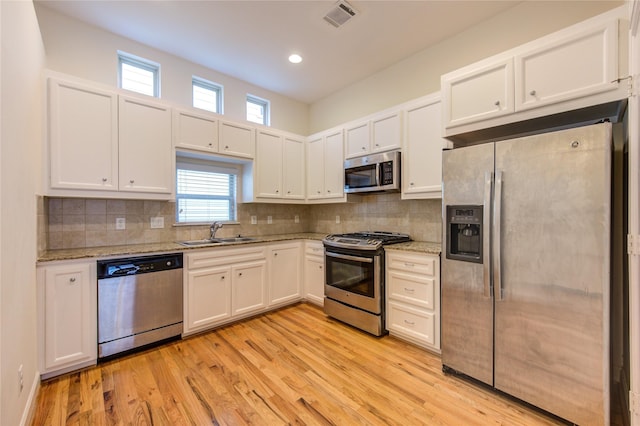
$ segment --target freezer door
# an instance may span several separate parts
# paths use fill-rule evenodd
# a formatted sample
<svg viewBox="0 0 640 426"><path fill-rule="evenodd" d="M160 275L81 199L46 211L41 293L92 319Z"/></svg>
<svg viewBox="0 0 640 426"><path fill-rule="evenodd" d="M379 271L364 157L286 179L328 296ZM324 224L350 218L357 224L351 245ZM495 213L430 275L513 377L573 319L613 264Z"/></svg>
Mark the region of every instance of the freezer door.
<svg viewBox="0 0 640 426"><path fill-rule="evenodd" d="M609 419L609 296L611 125L606 123L496 143L496 192L495 208L500 211L499 243L494 240L494 249L499 248L500 263L495 272L495 387L510 394L577 424L606 424Z"/></svg>
<svg viewBox="0 0 640 426"><path fill-rule="evenodd" d="M491 296L489 270L490 265L488 240L484 241L486 249L481 263L449 259L444 255L448 252L447 241L447 227L443 225L444 231L443 236L444 248L441 262L441 281L442 359L443 365L488 384L493 385L493 302ZM491 176L494 166L494 144L485 144L445 151L443 156L443 224L447 224L446 215L448 205L469 205L486 206L483 211L483 218L487 228L490 217L491 184L484 179ZM489 238L489 232L486 228L483 233L484 239Z"/></svg>

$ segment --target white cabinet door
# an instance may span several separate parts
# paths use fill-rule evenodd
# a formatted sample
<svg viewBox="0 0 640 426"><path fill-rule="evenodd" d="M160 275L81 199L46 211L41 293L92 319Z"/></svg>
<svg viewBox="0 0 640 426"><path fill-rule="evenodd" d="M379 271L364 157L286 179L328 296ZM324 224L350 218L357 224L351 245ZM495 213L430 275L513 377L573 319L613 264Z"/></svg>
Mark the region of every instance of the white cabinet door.
<svg viewBox="0 0 640 426"><path fill-rule="evenodd" d="M381 116L375 117L371 120L371 152L382 152L400 148L402 141L402 113L399 111L383 114Z"/></svg>
<svg viewBox="0 0 640 426"><path fill-rule="evenodd" d="M234 265L232 267L232 295L231 299L232 303L232 315L241 315L261 310L267 306L266 287L266 260Z"/></svg>
<svg viewBox="0 0 640 426"><path fill-rule="evenodd" d="M329 133L324 139L325 140L324 153L324 167L325 171L324 186L324 198L344 198L344 151L343 135L341 131Z"/></svg>
<svg viewBox="0 0 640 426"><path fill-rule="evenodd" d="M515 111L530 109L615 89L619 86L616 81L618 77L618 21L614 20L597 26L585 29L552 42L547 42L515 56Z"/></svg>
<svg viewBox="0 0 640 426"><path fill-rule="evenodd" d="M404 110L405 126L402 165L402 199L441 198L442 166L442 149L451 146L449 142L441 137L441 105L439 96L431 96L419 100Z"/></svg>
<svg viewBox="0 0 640 426"><path fill-rule="evenodd" d="M173 158L171 135L171 111L169 107L160 103L120 95L119 100L119 172L120 190L125 191L159 193L172 193L174 171L172 170Z"/></svg>
<svg viewBox="0 0 640 426"><path fill-rule="evenodd" d="M96 278L95 271L91 272L95 262L47 266L44 271L43 293L44 303L44 372L70 367L92 361L97 359L97 305Z"/></svg>
<svg viewBox="0 0 640 426"><path fill-rule="evenodd" d="M322 199L324 195L325 167L324 150L324 137L318 137L307 140L307 156L306 160L307 166L307 199Z"/></svg>
<svg viewBox="0 0 640 426"><path fill-rule="evenodd" d="M255 156L255 129L250 126L221 120L219 124L219 152L224 154L233 156L253 159Z"/></svg>
<svg viewBox="0 0 640 426"><path fill-rule="evenodd" d="M283 197L289 199L305 199L305 156L304 143L303 139L297 139L285 136L284 141L283 164L283 188L284 192Z"/></svg>
<svg viewBox="0 0 640 426"><path fill-rule="evenodd" d="M185 320L184 329L186 333L209 327L231 316L231 269L228 265L224 267L207 268L188 271L186 275Z"/></svg>
<svg viewBox="0 0 640 426"><path fill-rule="evenodd" d="M269 293L270 305L290 303L300 299L301 295L301 244L297 241L296 243L282 244L271 246L268 251L269 267Z"/></svg>
<svg viewBox="0 0 640 426"><path fill-rule="evenodd" d="M370 131L370 122L368 121L347 125L344 132L346 148L345 157L350 158L364 155L370 152L370 140L371 136Z"/></svg>
<svg viewBox="0 0 640 426"><path fill-rule="evenodd" d="M477 66L469 67L443 76L441 83L442 90L443 112L444 123L447 128L497 117L509 114L514 111L513 96L513 60L509 58L487 64L483 63Z"/></svg>
<svg viewBox="0 0 640 426"><path fill-rule="evenodd" d="M51 78L49 81L48 128L50 171L50 188L71 189L106 190L118 190L118 110L117 95L113 92L74 82L69 82Z"/></svg>
<svg viewBox="0 0 640 426"><path fill-rule="evenodd" d="M275 133L259 130L256 139L256 164L255 166L257 175L256 179L257 193L257 197L268 198L282 198L283 160L283 137Z"/></svg>
<svg viewBox="0 0 640 426"><path fill-rule="evenodd" d="M183 110L173 110L173 123L174 145L175 147L192 149L207 152L218 152L218 119L212 115Z"/></svg>
<svg viewBox="0 0 640 426"><path fill-rule="evenodd" d="M311 241L305 242L304 284L304 296L306 300L318 305L323 306L324 300L324 284L325 280L324 263L324 249L322 243Z"/></svg>

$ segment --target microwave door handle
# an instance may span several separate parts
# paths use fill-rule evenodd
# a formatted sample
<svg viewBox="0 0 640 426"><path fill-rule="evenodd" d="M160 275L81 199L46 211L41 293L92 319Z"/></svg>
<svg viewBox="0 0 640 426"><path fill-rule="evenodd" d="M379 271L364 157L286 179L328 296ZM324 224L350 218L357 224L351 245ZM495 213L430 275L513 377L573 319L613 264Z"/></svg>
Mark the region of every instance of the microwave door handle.
<svg viewBox="0 0 640 426"><path fill-rule="evenodd" d="M383 170L380 163L379 162L375 164L376 170L376 174L375 172L376 178L376 187L380 188L382 181L382 174Z"/></svg>

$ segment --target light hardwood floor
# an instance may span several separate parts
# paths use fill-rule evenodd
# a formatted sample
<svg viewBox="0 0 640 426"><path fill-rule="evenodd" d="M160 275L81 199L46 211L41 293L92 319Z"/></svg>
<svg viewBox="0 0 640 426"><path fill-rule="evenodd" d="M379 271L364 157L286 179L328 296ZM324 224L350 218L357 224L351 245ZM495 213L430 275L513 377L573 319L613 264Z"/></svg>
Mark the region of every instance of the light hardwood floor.
<svg viewBox="0 0 640 426"><path fill-rule="evenodd" d="M46 381L41 385L33 425L275 425L288 424L333 425L553 425L562 423L512 399L471 382L442 373L439 356L389 336L376 338L326 317L320 308L302 303L203 334L103 363L94 367Z"/></svg>

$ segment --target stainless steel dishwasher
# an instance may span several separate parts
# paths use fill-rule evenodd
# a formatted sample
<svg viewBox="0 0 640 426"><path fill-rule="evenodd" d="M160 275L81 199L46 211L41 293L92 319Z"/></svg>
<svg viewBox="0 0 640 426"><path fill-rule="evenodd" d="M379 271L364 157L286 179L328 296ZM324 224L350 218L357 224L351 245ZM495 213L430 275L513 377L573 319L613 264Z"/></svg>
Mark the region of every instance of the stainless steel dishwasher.
<svg viewBox="0 0 640 426"><path fill-rule="evenodd" d="M98 357L102 358L180 335L183 328L183 257L181 253L130 258L122 258L97 262L98 282Z"/></svg>

